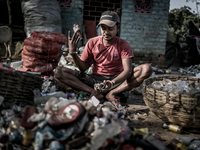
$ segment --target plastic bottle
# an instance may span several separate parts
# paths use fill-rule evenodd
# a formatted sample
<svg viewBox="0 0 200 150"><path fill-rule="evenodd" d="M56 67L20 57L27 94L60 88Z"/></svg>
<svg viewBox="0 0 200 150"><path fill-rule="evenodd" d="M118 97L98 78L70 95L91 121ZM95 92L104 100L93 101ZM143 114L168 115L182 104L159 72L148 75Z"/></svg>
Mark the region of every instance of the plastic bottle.
<svg viewBox="0 0 200 150"><path fill-rule="evenodd" d="M57 98L61 97L69 99L70 98L71 99L75 98L75 94L73 93L65 93L61 91L57 92L56 92L45 94L41 96L35 96L34 99L34 104L37 105L42 103L46 103L51 97L56 97Z"/></svg>
<svg viewBox="0 0 200 150"><path fill-rule="evenodd" d="M170 143L169 145L172 149L177 150L188 150L188 148L182 143L177 139L173 139Z"/></svg>
<svg viewBox="0 0 200 150"><path fill-rule="evenodd" d="M64 144L59 143L61 142L55 141L51 141L51 143L49 145L49 149L52 150L64 150L65 149L63 145Z"/></svg>
<svg viewBox="0 0 200 150"><path fill-rule="evenodd" d="M21 145L23 140L23 136L17 131L12 132L9 136L9 141L16 144L20 144Z"/></svg>
<svg viewBox="0 0 200 150"><path fill-rule="evenodd" d="M200 148L200 139L196 140L195 140L191 142L188 148L190 149L188 150L199 150Z"/></svg>
<svg viewBox="0 0 200 150"><path fill-rule="evenodd" d="M154 135L150 134L149 135L145 135L143 139L154 146L155 147L160 150L167 150L169 149L165 146L164 142L163 142Z"/></svg>
<svg viewBox="0 0 200 150"><path fill-rule="evenodd" d="M166 75L167 74L171 74L171 70L165 70Z"/></svg>
<svg viewBox="0 0 200 150"><path fill-rule="evenodd" d="M165 129L167 129L176 133L182 133L182 127L178 126L179 125L169 124L169 125L165 123L163 125L164 130Z"/></svg>
<svg viewBox="0 0 200 150"><path fill-rule="evenodd" d="M189 146L190 145L192 141L196 140L200 140L199 139L198 137L177 137L179 138L175 138L177 139L182 143L187 146Z"/></svg>
<svg viewBox="0 0 200 150"><path fill-rule="evenodd" d="M87 93L83 92L82 92L78 94L78 100L86 100L89 96Z"/></svg>
<svg viewBox="0 0 200 150"><path fill-rule="evenodd" d="M53 111L58 111L63 107L71 103L71 99L70 101L68 100L64 100L62 101L61 101L53 105L52 108Z"/></svg>
<svg viewBox="0 0 200 150"><path fill-rule="evenodd" d="M23 135L23 139L22 144L26 146L27 146L31 145L32 141L32 131L30 130L25 130L25 131Z"/></svg>

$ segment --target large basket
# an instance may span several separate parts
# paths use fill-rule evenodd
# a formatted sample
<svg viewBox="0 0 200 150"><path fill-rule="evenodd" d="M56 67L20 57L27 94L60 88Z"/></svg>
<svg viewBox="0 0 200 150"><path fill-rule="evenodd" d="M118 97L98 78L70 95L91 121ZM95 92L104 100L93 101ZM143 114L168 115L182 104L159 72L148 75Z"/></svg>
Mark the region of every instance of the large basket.
<svg viewBox="0 0 200 150"><path fill-rule="evenodd" d="M200 79L198 78L179 76L158 76L156 77L152 77L145 80L144 79L143 86L143 98L146 104L153 113L165 122L167 123L171 123L175 124L180 125L183 127L190 128L190 127L195 128L200 128L200 96L196 95L184 94L179 94L171 93L153 89L150 85L155 81L162 81L163 79L164 78L169 79L172 81L182 80L183 81L189 81L189 83L193 82L194 80L195 84L196 84L200 83Z"/></svg>
<svg viewBox="0 0 200 150"><path fill-rule="evenodd" d="M33 90L37 88L40 89L43 82L43 79L39 77L38 76L23 72L16 71L12 71L1 69L0 70L0 95L4 97L5 100L12 100L33 102L34 95Z"/></svg>

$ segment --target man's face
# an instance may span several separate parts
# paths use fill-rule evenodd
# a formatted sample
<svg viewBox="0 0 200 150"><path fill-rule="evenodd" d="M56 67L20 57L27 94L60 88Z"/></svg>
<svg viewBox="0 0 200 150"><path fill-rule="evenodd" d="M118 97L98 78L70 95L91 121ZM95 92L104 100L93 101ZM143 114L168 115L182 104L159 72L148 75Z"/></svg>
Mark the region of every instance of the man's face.
<svg viewBox="0 0 200 150"><path fill-rule="evenodd" d="M101 34L103 37L103 39L109 41L113 39L116 35L118 31L118 29L117 25L115 25L112 27L107 26L107 25L102 24L100 25L101 29Z"/></svg>

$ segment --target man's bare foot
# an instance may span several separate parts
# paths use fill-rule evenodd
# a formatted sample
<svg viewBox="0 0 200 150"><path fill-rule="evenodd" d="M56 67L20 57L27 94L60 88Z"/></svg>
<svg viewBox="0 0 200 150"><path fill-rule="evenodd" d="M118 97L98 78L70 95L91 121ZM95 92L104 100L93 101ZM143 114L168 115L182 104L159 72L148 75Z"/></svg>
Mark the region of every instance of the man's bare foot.
<svg viewBox="0 0 200 150"><path fill-rule="evenodd" d="M104 95L99 92L95 90L94 89L91 93L90 97L94 96L98 99L100 100L103 99L104 96L102 96Z"/></svg>
<svg viewBox="0 0 200 150"><path fill-rule="evenodd" d="M116 106L118 104L114 101L112 100L116 99L115 96L116 95L114 95L110 92L106 95L106 99Z"/></svg>

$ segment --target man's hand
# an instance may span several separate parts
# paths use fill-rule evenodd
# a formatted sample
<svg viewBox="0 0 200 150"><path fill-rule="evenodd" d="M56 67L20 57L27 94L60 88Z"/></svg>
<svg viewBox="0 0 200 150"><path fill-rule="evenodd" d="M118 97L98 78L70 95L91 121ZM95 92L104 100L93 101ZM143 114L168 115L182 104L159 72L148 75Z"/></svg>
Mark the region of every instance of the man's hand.
<svg viewBox="0 0 200 150"><path fill-rule="evenodd" d="M104 80L103 83L98 83L94 85L94 89L102 93L106 93L106 92L110 91L113 86L113 83L112 82L108 80Z"/></svg>
<svg viewBox="0 0 200 150"><path fill-rule="evenodd" d="M68 39L69 53L75 53L76 51L77 45L80 39L80 35L79 37L77 33L79 31L76 31L73 35L71 39L71 34L69 30L68 33Z"/></svg>

